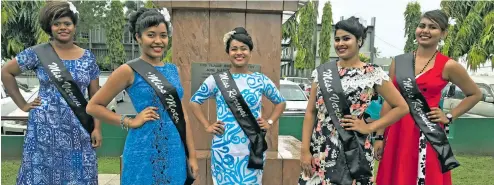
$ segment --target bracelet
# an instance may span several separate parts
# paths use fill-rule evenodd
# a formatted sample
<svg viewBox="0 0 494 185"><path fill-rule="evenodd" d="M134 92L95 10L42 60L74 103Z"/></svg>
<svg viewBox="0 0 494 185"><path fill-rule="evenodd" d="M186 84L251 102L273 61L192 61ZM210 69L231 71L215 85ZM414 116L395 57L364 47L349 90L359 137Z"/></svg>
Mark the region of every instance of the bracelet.
<svg viewBox="0 0 494 185"><path fill-rule="evenodd" d="M376 135L374 138L374 140L384 140L384 136L382 135Z"/></svg>
<svg viewBox="0 0 494 185"><path fill-rule="evenodd" d="M123 130L124 129L128 131L129 127L127 126L129 125L128 121L130 118L124 115L122 115L120 120L120 124ZM127 123L126 121L127 118Z"/></svg>
<svg viewBox="0 0 494 185"><path fill-rule="evenodd" d="M120 124L122 129L126 129L124 127L124 121L126 117L125 115L121 115L120 122Z"/></svg>
<svg viewBox="0 0 494 185"><path fill-rule="evenodd" d="M126 128L128 132L129 130L129 123L130 119L131 118L127 117L127 121L125 123L125 130Z"/></svg>

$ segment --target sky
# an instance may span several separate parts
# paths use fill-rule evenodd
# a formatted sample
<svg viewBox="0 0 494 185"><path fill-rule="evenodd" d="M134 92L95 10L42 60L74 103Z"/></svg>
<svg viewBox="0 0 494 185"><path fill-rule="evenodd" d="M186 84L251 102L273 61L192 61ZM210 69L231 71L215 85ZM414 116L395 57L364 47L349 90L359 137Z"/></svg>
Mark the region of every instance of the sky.
<svg viewBox="0 0 494 185"><path fill-rule="evenodd" d="M324 5L327 1L331 2L333 14L333 22L335 23L340 20L340 16L344 16L345 19L351 16L359 17L365 20L369 26L370 25L372 16L376 18L375 28L376 30L375 46L381 52L380 57L389 57L398 55L403 53L403 49L405 44L404 29L405 23L403 14L406 8L407 3L412 2L418 2L421 6L421 11L423 12L436 9L440 9L440 0L414 0L416 1L408 0L319 0L319 13L320 11L318 22L321 23L322 11Z"/></svg>

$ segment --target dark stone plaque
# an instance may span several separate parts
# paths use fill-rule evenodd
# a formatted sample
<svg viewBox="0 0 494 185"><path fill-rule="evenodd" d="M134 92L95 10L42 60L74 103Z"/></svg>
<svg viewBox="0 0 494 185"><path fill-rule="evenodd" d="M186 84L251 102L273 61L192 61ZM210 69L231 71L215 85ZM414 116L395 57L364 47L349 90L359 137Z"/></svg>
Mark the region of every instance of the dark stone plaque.
<svg viewBox="0 0 494 185"><path fill-rule="evenodd" d="M231 66L231 63L192 63L191 68L191 94L193 95L199 88L206 78L215 73L228 70ZM261 66L258 64L249 64L249 70L253 72L261 72Z"/></svg>

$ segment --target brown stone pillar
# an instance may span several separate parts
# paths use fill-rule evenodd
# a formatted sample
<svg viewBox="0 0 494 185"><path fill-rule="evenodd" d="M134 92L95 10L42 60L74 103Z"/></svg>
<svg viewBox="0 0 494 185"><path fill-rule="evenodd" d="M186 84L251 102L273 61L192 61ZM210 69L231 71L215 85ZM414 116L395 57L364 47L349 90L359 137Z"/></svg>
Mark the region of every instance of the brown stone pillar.
<svg viewBox="0 0 494 185"><path fill-rule="evenodd" d="M173 56L172 61L180 68L181 80L184 90L183 104L188 104L192 94L191 89L192 80L191 75L191 67L193 63L230 63L223 43L223 35L236 27L245 27L253 39L254 47L250 64L260 64L261 72L267 76L279 87L281 54L282 11L296 11L298 6L297 1L290 0L264 1L165 1L154 1L155 6L171 8L171 16L173 28ZM208 159L199 161L201 169L201 181L195 184L211 184L209 153L212 136L205 131L189 109L188 114L194 135L195 145L200 156ZM282 162L269 160L277 158L278 136L278 123L275 123L268 133L267 139L269 151L266 169L277 173L269 178L264 178L264 183L272 185L281 183ZM216 103L212 99L205 103L202 107L210 122L216 121ZM270 115L274 106L269 100L263 97L262 108L262 114L265 118Z"/></svg>

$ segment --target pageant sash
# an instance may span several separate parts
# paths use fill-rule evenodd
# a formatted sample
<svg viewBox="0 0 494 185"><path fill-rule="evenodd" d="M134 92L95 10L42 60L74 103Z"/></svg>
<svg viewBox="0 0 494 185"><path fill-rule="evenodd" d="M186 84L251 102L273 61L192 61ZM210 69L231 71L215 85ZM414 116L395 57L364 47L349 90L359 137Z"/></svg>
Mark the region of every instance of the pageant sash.
<svg viewBox="0 0 494 185"><path fill-rule="evenodd" d="M443 173L458 167L460 164L455 158L445 132L438 123L433 123L427 118L426 113L430 112L431 110L425 98L417 86L415 79L414 69L413 63L415 59L413 53L409 53L396 56L396 65L395 72L400 91L402 95L408 103L411 114L416 124L422 132L437 153L440 161Z"/></svg>
<svg viewBox="0 0 494 185"><path fill-rule="evenodd" d="M247 168L262 169L264 165L263 156L264 153L267 149L267 143L265 139L266 132L261 129L256 119L252 113L249 107L242 96L230 72L228 71L217 73L213 75L216 83L224 98L226 103L229 107L236 120L242 129L249 139L250 143L250 155L248 164Z"/></svg>
<svg viewBox="0 0 494 185"><path fill-rule="evenodd" d="M61 60L53 48L50 43L44 43L32 47L37 56L44 68L50 79L56 87L61 95L65 100L80 122L83 127L88 133L90 136L94 128L94 121L93 117L86 113L87 101L76 83L70 73L65 67L62 63Z"/></svg>
<svg viewBox="0 0 494 185"><path fill-rule="evenodd" d="M180 99L176 90L161 73L157 70L150 64L146 62L139 58L126 62L130 67L140 75L154 90L156 94L159 98L162 104L165 108L169 116L175 125L178 131L185 149L185 153L187 157L187 177L186 181L184 185L191 185L195 180L192 174L191 170L188 165L188 159L189 155L188 148L186 142L186 123Z"/></svg>
<svg viewBox="0 0 494 185"><path fill-rule="evenodd" d="M339 120L345 115L351 115L349 105L343 90L336 61L333 61L328 63L320 65L317 69L318 71L318 76L319 86L322 93L325 105L331 119L338 133L342 143L343 149L339 154L336 165L341 166L335 172L334 177L330 179L332 183L344 185L348 184L352 184L353 179L360 179L372 177L372 171L367 160L363 149L366 136L354 131L348 131L343 128Z"/></svg>

